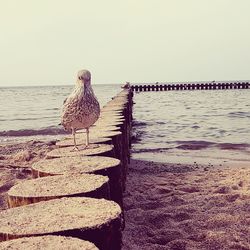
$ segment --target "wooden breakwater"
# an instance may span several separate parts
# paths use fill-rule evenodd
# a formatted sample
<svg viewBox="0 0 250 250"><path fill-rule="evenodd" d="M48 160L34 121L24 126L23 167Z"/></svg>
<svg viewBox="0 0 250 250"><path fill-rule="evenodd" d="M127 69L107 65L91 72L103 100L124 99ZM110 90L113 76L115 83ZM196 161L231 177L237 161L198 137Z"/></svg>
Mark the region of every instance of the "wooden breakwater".
<svg viewBox="0 0 250 250"><path fill-rule="evenodd" d="M138 92L147 91L174 91L195 90L215 90L236 89L250 89L250 85L249 81L231 82L217 82L213 81L211 82L199 82L175 83L149 83L145 84L141 83L135 84L131 84L131 87L132 91Z"/></svg>
<svg viewBox="0 0 250 250"><path fill-rule="evenodd" d="M62 242L57 246L61 249L66 249L71 244L75 244L75 238L82 239L82 249L86 249L93 243L99 249L107 250L112 249L117 250L121 249L122 241L122 230L124 226L123 205L123 192L125 188L128 165L130 158L132 111L132 98L133 94L131 88L126 88L119 93L102 108L100 118L90 130L90 136L91 148L72 152L73 142L71 136L57 142L57 148L49 152L46 158L35 163L32 167L33 179L24 181L12 187L8 192L8 201L9 209L0 212L0 241L6 241L0 244L0 248L7 245L6 240L15 239L8 244L22 250L29 244L35 248L43 242L43 246L48 248L56 242ZM76 136L77 144L84 147L85 139L84 131L79 131ZM25 236L25 241L17 240ZM49 238L52 234L54 238Z"/></svg>

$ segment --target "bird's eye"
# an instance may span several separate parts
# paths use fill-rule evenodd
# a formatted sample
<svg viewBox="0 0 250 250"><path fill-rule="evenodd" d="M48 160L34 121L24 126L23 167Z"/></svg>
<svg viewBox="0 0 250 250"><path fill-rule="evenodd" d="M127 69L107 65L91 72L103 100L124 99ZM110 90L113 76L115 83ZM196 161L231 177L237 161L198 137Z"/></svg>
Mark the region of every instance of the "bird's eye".
<svg viewBox="0 0 250 250"><path fill-rule="evenodd" d="M79 76L78 79L81 80L81 76Z"/></svg>

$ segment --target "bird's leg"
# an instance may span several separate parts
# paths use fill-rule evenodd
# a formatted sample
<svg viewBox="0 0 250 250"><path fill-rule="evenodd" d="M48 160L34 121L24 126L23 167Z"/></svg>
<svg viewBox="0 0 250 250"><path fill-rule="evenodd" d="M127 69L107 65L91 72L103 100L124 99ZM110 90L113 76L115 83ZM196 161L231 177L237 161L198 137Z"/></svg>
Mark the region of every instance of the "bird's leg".
<svg viewBox="0 0 250 250"><path fill-rule="evenodd" d="M74 143L74 149L73 147L72 151L77 150L79 150L76 143L75 133L75 129L73 128L72 127L72 132Z"/></svg>
<svg viewBox="0 0 250 250"><path fill-rule="evenodd" d="M97 144L90 144L89 139L89 128L86 128L86 144L84 148L85 149L92 149L97 148L100 146Z"/></svg>
<svg viewBox="0 0 250 250"><path fill-rule="evenodd" d="M89 128L86 128L86 147L89 147Z"/></svg>

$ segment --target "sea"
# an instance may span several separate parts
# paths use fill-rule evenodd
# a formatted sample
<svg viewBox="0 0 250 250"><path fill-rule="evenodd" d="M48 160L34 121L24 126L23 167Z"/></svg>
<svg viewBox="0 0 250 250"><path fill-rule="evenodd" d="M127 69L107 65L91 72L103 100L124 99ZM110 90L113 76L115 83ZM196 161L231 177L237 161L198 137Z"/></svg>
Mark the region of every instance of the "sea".
<svg viewBox="0 0 250 250"><path fill-rule="evenodd" d="M134 93L133 118L133 131L132 158L164 162L183 163L221 164L231 162L250 163L250 90L237 89L235 90L211 90L144 92ZM0 144L23 142L29 140L54 140L65 136L65 132L60 124L60 117L63 101L73 89L72 84L63 86L10 87L0 87ZM98 84L92 86L99 101L102 106L121 90L121 84Z"/></svg>
<svg viewBox="0 0 250 250"><path fill-rule="evenodd" d="M134 102L135 102L133 115L135 120L135 131L138 141L133 146L133 155L137 158L147 160L155 160L163 162L204 164L211 165L215 164L220 165L225 165L236 162L250 165L250 89L244 90L205 90L183 91L141 92L134 95Z"/></svg>
<svg viewBox="0 0 250 250"><path fill-rule="evenodd" d="M54 86L8 87L4 87L0 88L0 143L18 142L35 139L37 140L42 138L48 140L59 138L66 133L60 123L60 118L64 100L65 100L72 91L74 87L73 85L64 85L60 86ZM94 92L98 99L101 106L102 106L106 103L121 90L121 84L100 84L98 85L93 85Z"/></svg>

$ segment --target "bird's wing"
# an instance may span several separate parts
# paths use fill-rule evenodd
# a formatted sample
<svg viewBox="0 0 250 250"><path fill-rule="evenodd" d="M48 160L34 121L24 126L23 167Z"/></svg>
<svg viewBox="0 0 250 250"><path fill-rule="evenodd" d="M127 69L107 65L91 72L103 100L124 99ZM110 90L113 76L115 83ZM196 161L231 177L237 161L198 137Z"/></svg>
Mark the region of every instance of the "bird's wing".
<svg viewBox="0 0 250 250"><path fill-rule="evenodd" d="M62 124L67 130L70 125L68 124L70 124L75 120L76 112L78 108L78 102L77 98L69 97L68 97L65 102L63 107L62 114L62 119L61 117Z"/></svg>

